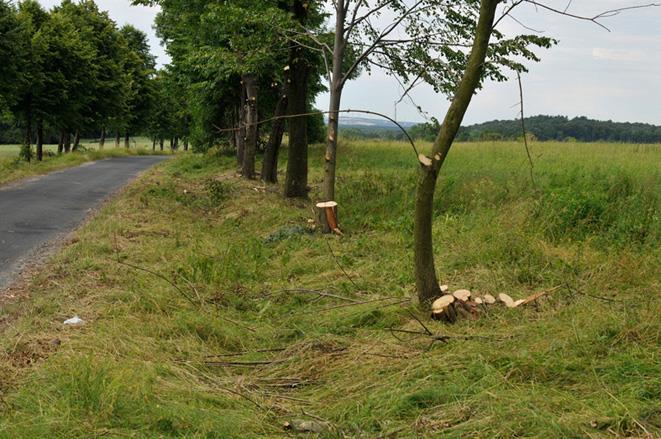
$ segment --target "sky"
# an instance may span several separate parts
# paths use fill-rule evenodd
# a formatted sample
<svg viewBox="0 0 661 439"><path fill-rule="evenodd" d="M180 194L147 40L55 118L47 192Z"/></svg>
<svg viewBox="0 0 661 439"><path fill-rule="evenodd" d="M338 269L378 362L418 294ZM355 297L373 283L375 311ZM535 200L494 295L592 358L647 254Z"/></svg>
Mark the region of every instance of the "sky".
<svg viewBox="0 0 661 439"><path fill-rule="evenodd" d="M544 114L588 117L601 120L643 122L661 125L661 7L631 10L601 21L611 29L611 33L589 22L573 20L529 5L522 5L513 12L514 17L527 26L559 40L559 44L551 49L537 51L543 61L527 64L530 71L522 76L525 110L526 115ZM435 94L430 87L422 85L412 90L411 97L415 105L407 99L395 106L402 91L396 80L377 70L347 84L343 96L343 108L365 109L384 113L401 121L419 122L432 115L441 119L449 104L445 96ZM519 89L515 79L502 83L488 82L474 99L463 122L469 124L498 119L510 119L518 117ZM147 33L154 53L161 65L168 62L168 58L152 27L157 8L131 6L129 0L96 0L100 8L109 11L111 17L120 25L130 23ZM594 15L605 10L650 3L646 0L577 0L572 2L569 12L584 15ZM505 19L498 28L506 33L530 33L514 20ZM322 94L317 99L316 106L324 110L328 104L328 94ZM563 10L568 0L547 0L547 4ZM49 7L58 4L60 0L39 0L44 6ZM420 114L416 106L422 107L425 114Z"/></svg>

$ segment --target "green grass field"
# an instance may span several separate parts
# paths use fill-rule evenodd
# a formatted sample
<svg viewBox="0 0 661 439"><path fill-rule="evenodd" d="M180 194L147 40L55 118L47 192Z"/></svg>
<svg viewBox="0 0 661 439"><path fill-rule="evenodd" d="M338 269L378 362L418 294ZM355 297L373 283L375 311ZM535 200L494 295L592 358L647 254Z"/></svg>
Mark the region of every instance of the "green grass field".
<svg viewBox="0 0 661 439"><path fill-rule="evenodd" d="M81 151L57 156L57 145L44 145L45 155L42 163L35 160L30 163L18 160L20 145L0 145L0 185L30 176L38 175L81 164L88 161L97 160L105 158L130 154L146 154L151 153L151 144L147 138L139 137L131 140L131 147L128 151L122 146L115 149L113 138L108 142L103 150L99 149L98 143L87 141L81 141Z"/></svg>
<svg viewBox="0 0 661 439"><path fill-rule="evenodd" d="M308 419L322 429L309 437L339 438L498 437L570 438L657 437L661 434L661 382L659 301L661 145L533 143L535 187L531 184L524 147L511 143L457 144L440 179L435 206L434 238L439 278L452 287L522 298L536 291L559 287L532 306L510 310L494 306L477 320L464 320L451 326L429 320L408 300L415 293L412 271L412 216L417 160L405 143L355 142L339 147L338 198L343 238L309 232L313 202L283 200L278 188L236 178L233 158L185 154L158 166L106 206L52 261L35 271L35 280L12 293L21 298L2 305L0 328L0 438L59 437L280 437L293 434L282 429L285 422ZM311 199L316 199L321 183L322 148L311 149ZM413 313L433 332L453 337L443 343L390 329L422 330ZM64 328L62 321L76 314L88 322L81 328Z"/></svg>

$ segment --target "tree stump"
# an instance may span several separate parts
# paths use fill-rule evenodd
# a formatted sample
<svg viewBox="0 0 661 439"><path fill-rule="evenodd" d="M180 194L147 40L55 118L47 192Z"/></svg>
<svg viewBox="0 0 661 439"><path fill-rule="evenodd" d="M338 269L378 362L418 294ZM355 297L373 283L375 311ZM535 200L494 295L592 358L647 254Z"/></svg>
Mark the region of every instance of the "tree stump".
<svg viewBox="0 0 661 439"><path fill-rule="evenodd" d="M335 233L340 235L342 234L338 226L337 215L337 203L333 201L329 201L327 202L321 202L316 204L317 216L317 221L323 233Z"/></svg>

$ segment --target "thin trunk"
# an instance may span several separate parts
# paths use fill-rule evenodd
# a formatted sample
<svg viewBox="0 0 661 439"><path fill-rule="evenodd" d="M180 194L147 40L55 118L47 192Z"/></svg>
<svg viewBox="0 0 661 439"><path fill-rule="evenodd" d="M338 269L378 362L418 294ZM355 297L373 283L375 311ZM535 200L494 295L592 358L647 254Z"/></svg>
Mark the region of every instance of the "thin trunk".
<svg viewBox="0 0 661 439"><path fill-rule="evenodd" d="M68 129L67 129L65 134L64 143L64 152L67 153L71 152L71 135Z"/></svg>
<svg viewBox="0 0 661 439"><path fill-rule="evenodd" d="M104 149L105 142L106 138L106 128L104 127L102 127L100 139L99 144L99 148L100 150Z"/></svg>
<svg viewBox="0 0 661 439"><path fill-rule="evenodd" d="M78 130L76 130L74 138L73 148L73 151L77 151L79 147L80 143L80 131Z"/></svg>
<svg viewBox="0 0 661 439"><path fill-rule="evenodd" d="M246 92L246 107L245 111L246 117L246 127L245 146L242 165L242 176L252 180L255 176L255 160L257 149L257 103L258 83L256 75L249 74L241 76L244 84Z"/></svg>
<svg viewBox="0 0 661 439"><path fill-rule="evenodd" d="M153 138L152 141L152 151L155 151L156 149L156 138Z"/></svg>
<svg viewBox="0 0 661 439"><path fill-rule="evenodd" d="M22 146L20 155L22 159L27 160L25 161L30 162L32 158L31 142L32 140L32 114L29 110L26 115L25 124L26 122L24 137L24 141Z"/></svg>
<svg viewBox="0 0 661 439"><path fill-rule="evenodd" d="M277 183L277 176L278 158L283 136L285 123L285 119L282 117L286 115L288 96L288 83L287 85L288 75L286 75L285 80L281 88L281 95L277 102L274 114L275 119L272 124L271 131L268 142L265 148L265 152L262 165L261 179L266 182L273 183Z"/></svg>
<svg viewBox="0 0 661 439"><path fill-rule="evenodd" d="M115 132L115 148L119 148L120 144L120 131L118 128Z"/></svg>
<svg viewBox="0 0 661 439"><path fill-rule="evenodd" d="M61 130L59 139L58 148L57 153L58 151L58 155L60 155L63 153L65 140L65 134L64 130Z"/></svg>
<svg viewBox="0 0 661 439"><path fill-rule="evenodd" d="M125 133L124 142L125 149L129 149L130 147L130 135L128 129Z"/></svg>
<svg viewBox="0 0 661 439"><path fill-rule="evenodd" d="M43 121L40 116L37 120L37 133L36 146L37 160L39 161L43 161Z"/></svg>
<svg viewBox="0 0 661 439"><path fill-rule="evenodd" d="M473 45L467 66L444 120L431 152L431 164L421 164L417 187L414 230L415 274L418 297L421 306L428 308L433 300L441 294L436 275L432 237L433 211L433 201L437 178L440 170L452 145L467 109L480 80L491 34L496 10L499 0L481 0L480 15Z"/></svg>
<svg viewBox="0 0 661 439"><path fill-rule="evenodd" d="M174 149L174 139L172 136L169 140L169 146L171 151L175 150Z"/></svg>
<svg viewBox="0 0 661 439"><path fill-rule="evenodd" d="M185 137L184 140L184 151L188 151L189 149L189 141L188 137Z"/></svg>
<svg viewBox="0 0 661 439"><path fill-rule="evenodd" d="M287 111L289 116L300 115L288 119L289 134L288 161L284 192L285 197L297 197L306 198L308 194L308 150L307 127L307 116L302 115L308 111L308 98L307 93L310 71L307 61L308 57L305 49L301 46L295 45L290 50L289 56L290 76L289 91ZM297 21L304 25L307 20L308 13L307 2L296 0L293 5L292 10Z"/></svg>
<svg viewBox="0 0 661 439"><path fill-rule="evenodd" d="M174 141L174 149L177 150L178 150L179 146L179 137L175 136Z"/></svg>
<svg viewBox="0 0 661 439"><path fill-rule="evenodd" d="M159 140L159 145L160 151L164 151L164 139L161 137Z"/></svg>
<svg viewBox="0 0 661 439"><path fill-rule="evenodd" d="M242 167L243 161L245 148L246 136L246 95L245 86L242 80L241 85L241 92L240 105L238 111L239 128L237 132L237 147L236 151L237 155L237 165Z"/></svg>
<svg viewBox="0 0 661 439"><path fill-rule="evenodd" d="M327 143L325 157L324 172L323 193L324 201L335 201L335 196L336 167L337 159L338 131L339 127L339 114L343 85L343 74L342 69L346 46L346 42L344 36L344 28L346 15L345 0L338 0L336 6L336 26L334 40L334 47L332 63L332 79L330 89L329 117Z"/></svg>

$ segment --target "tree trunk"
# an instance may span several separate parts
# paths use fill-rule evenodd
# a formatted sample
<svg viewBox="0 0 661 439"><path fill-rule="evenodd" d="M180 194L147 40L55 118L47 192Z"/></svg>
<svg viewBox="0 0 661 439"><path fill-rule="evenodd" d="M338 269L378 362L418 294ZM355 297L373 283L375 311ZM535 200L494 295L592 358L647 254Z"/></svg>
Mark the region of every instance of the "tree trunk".
<svg viewBox="0 0 661 439"><path fill-rule="evenodd" d="M189 149L189 141L188 137L185 137L184 140L184 151L188 151Z"/></svg>
<svg viewBox="0 0 661 439"><path fill-rule="evenodd" d="M246 115L247 107L246 90L245 85L243 81L241 81L241 90L240 105L238 110L238 114L239 128L237 132L237 138L236 136L237 146L236 152L237 154L237 164L240 168L243 164L244 157L246 138Z"/></svg>
<svg viewBox="0 0 661 439"><path fill-rule="evenodd" d="M76 130L74 138L73 151L77 151L79 147L80 143L80 131L78 130Z"/></svg>
<svg viewBox="0 0 661 439"><path fill-rule="evenodd" d="M171 151L174 151L174 139L172 136L169 140L169 147Z"/></svg>
<svg viewBox="0 0 661 439"><path fill-rule="evenodd" d="M32 158L31 142L32 140L32 114L29 110L26 115L25 122L26 123L24 137L24 141L20 153L20 157L28 162L30 162Z"/></svg>
<svg viewBox="0 0 661 439"><path fill-rule="evenodd" d="M273 183L277 183L277 177L278 157L283 137L285 122L284 116L286 116L288 96L288 75L285 75L285 80L281 88L281 95L277 102L274 114L275 119L272 124L271 131L268 142L265 148L265 152L262 165L261 179L266 182Z"/></svg>
<svg viewBox="0 0 661 439"><path fill-rule="evenodd" d="M120 144L120 131L118 128L115 132L115 148L119 148Z"/></svg>
<svg viewBox="0 0 661 439"><path fill-rule="evenodd" d="M324 201L335 201L336 164L339 122L339 113L344 80L343 71L343 63L346 46L346 42L344 36L344 28L346 15L345 0L338 0L336 7L336 27L334 39L334 47L332 65L332 81L330 89L329 118L327 133L327 144L325 154L323 192Z"/></svg>
<svg viewBox="0 0 661 439"><path fill-rule="evenodd" d="M415 274L418 297L421 306L429 308L434 299L441 294L435 271L432 235L433 213L433 199L438 175L455 138L467 109L480 80L491 34L496 10L499 0L482 0L478 24L467 66L432 148L431 157L420 161L421 166L417 186L415 214L414 247Z"/></svg>
<svg viewBox="0 0 661 439"><path fill-rule="evenodd" d="M64 151L65 153L69 153L71 150L71 135L69 129L67 129L65 133L64 144Z"/></svg>
<svg viewBox="0 0 661 439"><path fill-rule="evenodd" d="M129 149L130 147L130 135L128 129L125 133L124 142L125 149Z"/></svg>
<svg viewBox="0 0 661 439"><path fill-rule="evenodd" d="M156 138L153 138L152 141L152 151L156 151Z"/></svg>
<svg viewBox="0 0 661 439"><path fill-rule="evenodd" d="M164 151L164 139L161 137L159 140L159 145L160 151Z"/></svg>
<svg viewBox="0 0 661 439"><path fill-rule="evenodd" d="M175 136L174 141L174 149L177 150L178 150L179 146L179 137Z"/></svg>
<svg viewBox="0 0 661 439"><path fill-rule="evenodd" d="M285 197L297 197L306 198L308 194L308 150L307 127L307 116L301 116L308 111L307 94L310 71L307 61L307 52L301 45L295 45L290 49L289 56L290 78L287 111L289 116L302 115L297 117L292 117L288 119L289 134L288 161L284 192ZM297 0L293 2L292 11L297 21L304 25L307 23L308 11L307 2Z"/></svg>
<svg viewBox="0 0 661 439"><path fill-rule="evenodd" d="M65 138L65 134L64 130L61 130L60 135L58 146L58 151L57 149L58 155L60 155L63 153Z"/></svg>
<svg viewBox="0 0 661 439"><path fill-rule="evenodd" d="M257 77L251 74L241 76L244 84L246 92L246 130L245 143L242 166L242 176L249 179L255 178L255 160L257 149L257 124L258 120L257 101L258 86Z"/></svg>
<svg viewBox="0 0 661 439"><path fill-rule="evenodd" d="M102 127L100 139L99 144L99 148L100 150L104 149L105 142L106 138L106 128L104 127Z"/></svg>
<svg viewBox="0 0 661 439"><path fill-rule="evenodd" d="M37 160L39 161L43 161L43 120L40 116L37 120L37 139L36 146Z"/></svg>

